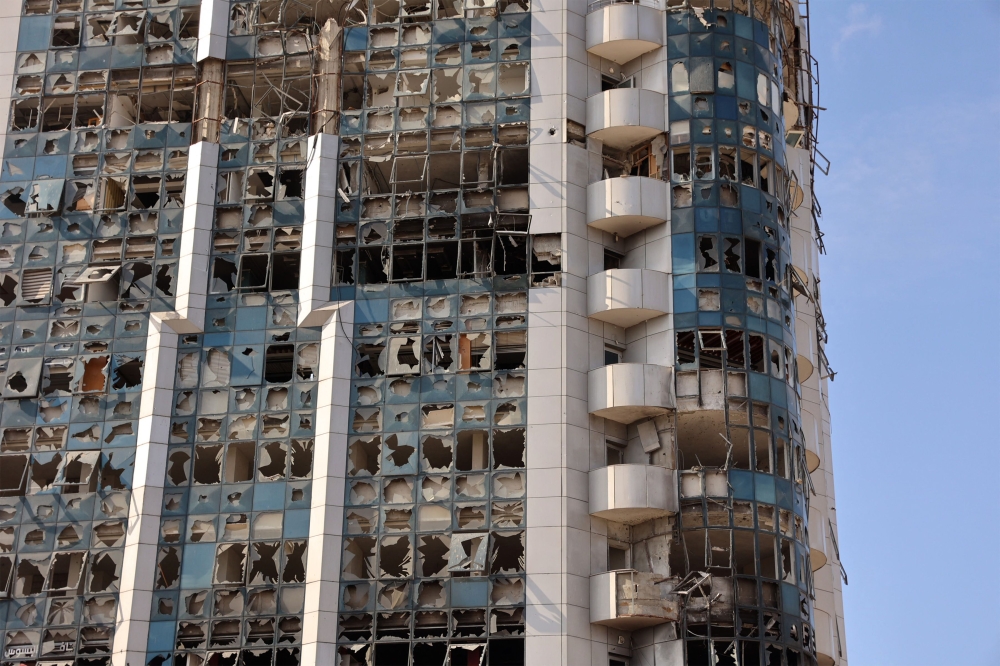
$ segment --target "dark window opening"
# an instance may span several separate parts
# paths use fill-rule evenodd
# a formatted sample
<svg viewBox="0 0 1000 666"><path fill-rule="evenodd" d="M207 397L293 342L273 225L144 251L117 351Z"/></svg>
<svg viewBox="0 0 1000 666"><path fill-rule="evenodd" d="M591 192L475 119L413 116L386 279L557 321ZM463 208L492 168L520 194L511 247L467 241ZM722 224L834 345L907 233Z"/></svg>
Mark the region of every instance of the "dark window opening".
<svg viewBox="0 0 1000 666"><path fill-rule="evenodd" d="M423 279L423 244L406 246L392 246L392 281L417 281Z"/></svg>
<svg viewBox="0 0 1000 666"><path fill-rule="evenodd" d="M389 281L386 272L386 261L382 259L383 250L380 248L364 248L359 251L358 283L363 284L383 284Z"/></svg>
<svg viewBox="0 0 1000 666"><path fill-rule="evenodd" d="M349 250L339 250L335 253L334 276L334 284L339 285L351 285L355 283L354 274L354 260L355 250L351 249Z"/></svg>
<svg viewBox="0 0 1000 666"><path fill-rule="evenodd" d="M300 253L274 254L274 267L271 277L271 290L286 290L297 289L299 285L300 257Z"/></svg>
<svg viewBox="0 0 1000 666"><path fill-rule="evenodd" d="M496 275L513 275L527 273L527 236L498 234L495 243L494 271Z"/></svg>
<svg viewBox="0 0 1000 666"><path fill-rule="evenodd" d="M623 362L624 352L625 351L620 348L608 345L605 345L604 358L605 365L617 364Z"/></svg>
<svg viewBox="0 0 1000 666"><path fill-rule="evenodd" d="M750 360L751 370L762 373L766 372L764 346L764 338L759 335L749 334Z"/></svg>
<svg viewBox="0 0 1000 666"><path fill-rule="evenodd" d="M266 349L265 360L264 377L266 382L271 383L284 383L292 380L293 370L293 363L294 345L271 345Z"/></svg>
<svg viewBox="0 0 1000 666"><path fill-rule="evenodd" d="M766 251L765 276L766 279L772 282L776 282L776 276L777 272L776 267L776 253L772 250L768 248Z"/></svg>
<svg viewBox="0 0 1000 666"><path fill-rule="evenodd" d="M761 278L760 253L761 245L759 241L747 239L745 241L745 258L746 274L748 277Z"/></svg>
<svg viewBox="0 0 1000 666"><path fill-rule="evenodd" d="M427 244L427 271L426 280L432 280L453 279L457 277L458 255L458 243L454 242L444 243Z"/></svg>
<svg viewBox="0 0 1000 666"><path fill-rule="evenodd" d="M603 253L604 257L604 270L612 270L621 268L621 265L623 257L622 255L606 248L605 248Z"/></svg>
<svg viewBox="0 0 1000 666"><path fill-rule="evenodd" d="M693 367L697 360L695 344L695 333L692 331L679 331L676 335L676 344L677 362L679 366Z"/></svg>
<svg viewBox="0 0 1000 666"><path fill-rule="evenodd" d="M745 355L744 332L736 330L728 330L725 332L726 344L726 356L727 366L731 368L741 368L745 367Z"/></svg>
<svg viewBox="0 0 1000 666"><path fill-rule="evenodd" d="M241 257L239 277L239 285L240 289L260 289L265 287L267 283L269 257L266 255L248 255Z"/></svg>

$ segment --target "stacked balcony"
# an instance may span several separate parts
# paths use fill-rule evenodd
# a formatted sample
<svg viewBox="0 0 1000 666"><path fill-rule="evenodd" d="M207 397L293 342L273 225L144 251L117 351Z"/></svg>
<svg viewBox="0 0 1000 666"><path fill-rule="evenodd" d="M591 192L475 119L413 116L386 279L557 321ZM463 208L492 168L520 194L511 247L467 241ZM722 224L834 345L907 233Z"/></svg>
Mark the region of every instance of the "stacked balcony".
<svg viewBox="0 0 1000 666"><path fill-rule="evenodd" d="M620 174L604 173L605 177L589 185L587 191L587 224L621 239L665 223L669 217L669 184L650 173L625 168ZM615 363L591 371L589 377L590 414L625 424L664 414L675 408L672 368L648 363ZM587 136L601 143L605 150L626 151L664 134L667 128L666 98L660 91L622 85L592 95L587 100ZM626 329L670 312L670 275L654 269L607 269L588 278L588 317ZM662 10L641 4L621 2L593 5L587 17L587 49L589 53L619 65L627 65L643 55L662 48L665 43L665 22Z"/></svg>
<svg viewBox="0 0 1000 666"><path fill-rule="evenodd" d="M600 367L590 371L588 376L589 412L594 415L628 425L645 418L663 415L676 408L672 367L641 363L617 363Z"/></svg>
<svg viewBox="0 0 1000 666"><path fill-rule="evenodd" d="M676 471L661 466L636 464L621 464L594 469L589 473L590 499L590 515L615 522L631 525L676 514L677 510L677 494Z"/></svg>
<svg viewBox="0 0 1000 666"><path fill-rule="evenodd" d="M657 91L638 88L613 88L591 96L587 100L588 135L613 148L624 149L657 135L666 131L666 97Z"/></svg>
<svg viewBox="0 0 1000 666"><path fill-rule="evenodd" d="M587 39L586 43L588 52L621 65L629 62L664 45L663 36L663 14L661 10L643 5L624 2L616 2L609 4L605 4L588 13L586 20Z"/></svg>
<svg viewBox="0 0 1000 666"><path fill-rule="evenodd" d="M591 623L628 631L670 622L675 622L679 620L680 603L677 596L668 594L676 580L665 579L655 574L626 569L606 572L592 576L590 582L590 603Z"/></svg>
<svg viewBox="0 0 1000 666"><path fill-rule="evenodd" d="M663 180L641 176L607 178L590 184L587 189L587 222L589 226L611 234L616 234L623 238L664 223L669 209L669 184ZM624 91L604 91L607 93Z"/></svg>
<svg viewBox="0 0 1000 666"><path fill-rule="evenodd" d="M616 87L593 95L587 99L587 122L588 136L615 150L625 150L666 132L666 97L659 91L633 87ZM640 176L606 178L588 186L588 225L603 231L625 237L664 222L668 208L668 184L659 179ZM587 49L589 53L619 65L624 65L665 45L664 18L662 10L639 4L618 2L595 6L587 16Z"/></svg>
<svg viewBox="0 0 1000 666"><path fill-rule="evenodd" d="M670 310L670 299L671 293L669 275L660 271L644 269L611 269L589 276L588 281L588 317L624 328L628 328L653 318L667 314Z"/></svg>

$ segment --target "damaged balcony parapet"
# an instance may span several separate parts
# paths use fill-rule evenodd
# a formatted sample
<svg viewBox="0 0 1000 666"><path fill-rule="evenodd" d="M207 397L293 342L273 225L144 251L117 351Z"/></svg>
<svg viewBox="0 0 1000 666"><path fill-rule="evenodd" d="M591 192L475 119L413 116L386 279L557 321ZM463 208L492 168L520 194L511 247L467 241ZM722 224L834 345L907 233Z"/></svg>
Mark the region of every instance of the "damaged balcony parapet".
<svg viewBox="0 0 1000 666"><path fill-rule="evenodd" d="M335 237L334 219L337 205L337 158L340 144L339 137L327 134L316 134L309 141L310 159L306 168L301 260L299 279L299 307L298 322L300 326L314 326L313 319L325 320L330 313L317 311L319 307L329 301L332 278Z"/></svg>
<svg viewBox="0 0 1000 666"><path fill-rule="evenodd" d="M666 131L666 96L653 90L638 88L615 88L592 95L586 100L588 136L603 141L604 145L618 149L624 149Z"/></svg>
<svg viewBox="0 0 1000 666"><path fill-rule="evenodd" d="M658 574L626 569L595 574L590 579L590 622L622 630L633 630L676 621L680 620L680 597L670 592L677 582L677 578L667 578Z"/></svg>
<svg viewBox="0 0 1000 666"><path fill-rule="evenodd" d="M207 299L209 268L209 255L212 245L211 233L213 221L219 145L204 140L191 146L188 159L188 171L185 186L186 193L181 235L175 312L165 318L170 327L180 333L194 333L203 331Z"/></svg>
<svg viewBox="0 0 1000 666"><path fill-rule="evenodd" d="M642 418L664 414L676 408L676 402L672 367L653 364L631 363L615 363L591 370L588 376L589 414L629 425Z"/></svg>
<svg viewBox="0 0 1000 666"><path fill-rule="evenodd" d="M644 5L628 3L614 3L601 6L586 15L586 46L589 53L622 65L665 44L665 22L662 10Z"/></svg>
<svg viewBox="0 0 1000 666"><path fill-rule="evenodd" d="M202 61L208 58L225 59L228 31L230 4L227 0L200 0L200 15L198 27L197 61Z"/></svg>
<svg viewBox="0 0 1000 666"><path fill-rule="evenodd" d="M633 464L605 466L589 472L590 501L589 508L590 515L628 525L676 514L678 503L676 470L655 465Z"/></svg>
<svg viewBox="0 0 1000 666"><path fill-rule="evenodd" d="M158 538L169 436L173 388L176 365L178 335L155 314L150 316L143 376L134 469L120 584L119 625L114 635L112 648L115 663L143 663L148 637Z"/></svg>
<svg viewBox="0 0 1000 666"><path fill-rule="evenodd" d="M588 317L624 328L628 328L647 320L669 313L671 309L670 301L672 292L669 274L660 271L645 269L611 269L589 276L587 283Z"/></svg>
<svg viewBox="0 0 1000 666"><path fill-rule="evenodd" d="M316 407L315 453L309 527L308 552L302 643L302 664L332 663L338 632L338 604L340 596L341 547L345 496L344 492L347 456L347 429L353 367L353 342L347 331L354 331L354 301L332 303L318 312L325 313L326 319L311 325L322 325Z"/></svg>
<svg viewBox="0 0 1000 666"><path fill-rule="evenodd" d="M638 232L670 221L670 184L662 180L641 176L630 176L605 179L590 184L587 188L587 222L589 226L624 238Z"/></svg>

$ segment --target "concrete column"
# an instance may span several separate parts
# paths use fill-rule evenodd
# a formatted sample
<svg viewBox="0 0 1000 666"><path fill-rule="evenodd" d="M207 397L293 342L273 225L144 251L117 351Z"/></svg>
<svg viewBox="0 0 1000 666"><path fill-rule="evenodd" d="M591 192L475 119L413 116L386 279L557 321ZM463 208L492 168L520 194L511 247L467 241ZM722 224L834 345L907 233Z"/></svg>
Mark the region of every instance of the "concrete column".
<svg viewBox="0 0 1000 666"><path fill-rule="evenodd" d="M203 331L204 325L210 267L211 233L213 222L219 150L219 144L202 141L191 146L189 155L179 259L176 312L166 316L172 328L180 333L197 333Z"/></svg>
<svg viewBox="0 0 1000 666"><path fill-rule="evenodd" d="M299 325L310 326L318 325L329 317L329 313L317 310L330 300L335 232L334 220L337 204L337 160L339 149L339 137L334 135L318 134L309 139L309 155L305 177L305 191L299 288Z"/></svg>
<svg viewBox="0 0 1000 666"><path fill-rule="evenodd" d="M349 418L350 382L353 364L352 338L354 323L354 301L329 304L315 313L325 315L320 351L317 398L315 452L306 575L306 591L303 624L302 664L338 664L336 649L345 489L347 436Z"/></svg>
<svg viewBox="0 0 1000 666"><path fill-rule="evenodd" d="M16 58L21 12L21 2L8 2L0 3L0 135L5 137L7 133L11 103L11 96L16 66Z"/></svg>
<svg viewBox="0 0 1000 666"><path fill-rule="evenodd" d="M225 59L230 5L228 0L201 0L197 54L197 58L199 62L208 58Z"/></svg>
<svg viewBox="0 0 1000 666"><path fill-rule="evenodd" d="M527 444L526 555L526 666L566 664L563 639L566 622L566 593L563 577L566 544L564 530L565 517L562 503L564 492L564 441L562 424L563 354L560 325L561 288L546 288L529 290L527 371L528 375Z"/></svg>
<svg viewBox="0 0 1000 666"><path fill-rule="evenodd" d="M164 479L169 438L173 387L176 365L178 335L155 314L151 313L146 348L133 481L120 587L118 615L119 623L114 634L112 660L113 666L135 666L144 664L148 636Z"/></svg>

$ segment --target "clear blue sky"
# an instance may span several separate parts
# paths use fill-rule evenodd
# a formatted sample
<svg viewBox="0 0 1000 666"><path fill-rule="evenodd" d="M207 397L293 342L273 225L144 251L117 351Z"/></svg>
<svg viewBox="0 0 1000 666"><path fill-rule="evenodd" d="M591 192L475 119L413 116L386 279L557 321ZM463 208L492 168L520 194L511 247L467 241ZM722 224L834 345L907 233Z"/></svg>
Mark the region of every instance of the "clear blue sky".
<svg viewBox="0 0 1000 666"><path fill-rule="evenodd" d="M830 332L829 357L837 375L832 387L833 439L841 553L851 581L845 592L847 642L851 666L976 666L1000 663L1000 276L1000 1L877 0L865 3L811 1L813 52L821 64L820 148L834 163L829 177L820 176L817 188L828 255L823 262L823 306Z"/></svg>

